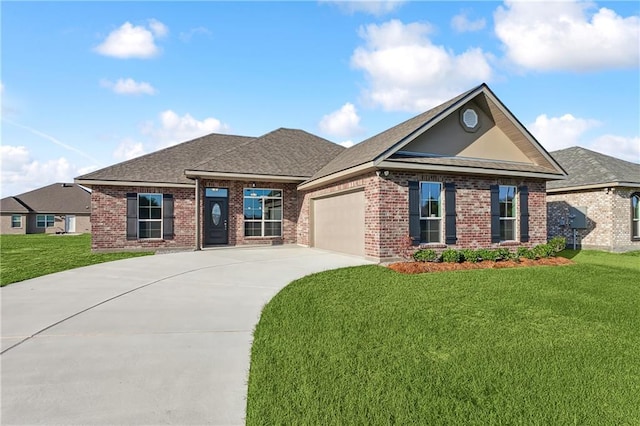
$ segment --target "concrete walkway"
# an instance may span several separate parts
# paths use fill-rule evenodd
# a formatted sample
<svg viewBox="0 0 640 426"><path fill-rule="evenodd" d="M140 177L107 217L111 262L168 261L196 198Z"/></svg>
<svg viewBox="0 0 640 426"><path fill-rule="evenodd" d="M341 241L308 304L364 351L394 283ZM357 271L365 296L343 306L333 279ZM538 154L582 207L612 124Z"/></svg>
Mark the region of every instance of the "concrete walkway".
<svg viewBox="0 0 640 426"><path fill-rule="evenodd" d="M370 263L361 258L294 246L219 249L135 258L67 271L14 284L2 289L1 424L244 424L248 371L252 333L264 304L292 280L314 272Z"/></svg>

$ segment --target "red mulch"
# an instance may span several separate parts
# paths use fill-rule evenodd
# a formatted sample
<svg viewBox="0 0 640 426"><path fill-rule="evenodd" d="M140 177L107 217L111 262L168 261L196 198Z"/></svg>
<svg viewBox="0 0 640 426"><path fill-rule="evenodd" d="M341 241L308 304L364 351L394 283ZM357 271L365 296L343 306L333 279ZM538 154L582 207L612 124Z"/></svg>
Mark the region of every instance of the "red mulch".
<svg viewBox="0 0 640 426"><path fill-rule="evenodd" d="M388 265L389 268L399 273L414 274L419 273L452 271L457 270L510 268L534 266L554 266L575 264L572 260L561 257L553 257L534 260L526 259L521 259L519 262L510 260L508 261L484 261L476 263L466 262L461 263L431 262L399 262Z"/></svg>

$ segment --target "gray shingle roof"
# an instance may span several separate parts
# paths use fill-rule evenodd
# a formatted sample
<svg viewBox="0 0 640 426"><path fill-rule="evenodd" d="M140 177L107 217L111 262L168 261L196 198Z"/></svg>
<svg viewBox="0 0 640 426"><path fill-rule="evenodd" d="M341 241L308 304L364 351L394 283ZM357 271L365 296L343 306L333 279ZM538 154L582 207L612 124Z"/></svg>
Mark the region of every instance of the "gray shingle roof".
<svg viewBox="0 0 640 426"><path fill-rule="evenodd" d="M328 162L342 152L346 148L302 130L281 128L253 140L246 144L236 146L188 169L195 171L205 171L229 173L241 173L263 175L310 177Z"/></svg>
<svg viewBox="0 0 640 426"><path fill-rule="evenodd" d="M11 197L17 199L16 203L20 203L37 213L64 214L90 214L91 195L88 191L76 184L70 183L55 183L50 185ZM6 212L4 203L6 199L2 199L2 211ZM8 206L12 206L11 201Z"/></svg>
<svg viewBox="0 0 640 426"><path fill-rule="evenodd" d="M402 140L423 126L442 112L469 94L483 86L478 86L434 108L380 133L353 146L343 152L316 173L310 180L311 181L363 164L370 162L374 160L381 155L387 152Z"/></svg>
<svg viewBox="0 0 640 426"><path fill-rule="evenodd" d="M252 137L218 134L211 134L123 162L77 177L76 181L90 180L145 182L192 184L193 181L185 177L184 170L209 158L254 140Z"/></svg>
<svg viewBox="0 0 640 426"><path fill-rule="evenodd" d="M640 186L640 164L630 162L602 154L580 147L575 146L550 153L562 166L567 171L568 175L567 180L557 181L551 181L547 183L547 189L555 189L568 188L608 183L616 183L625 182L634 183Z"/></svg>
<svg viewBox="0 0 640 426"><path fill-rule="evenodd" d="M22 204L14 197L7 197L0 200L0 212L5 213L28 213L29 209Z"/></svg>

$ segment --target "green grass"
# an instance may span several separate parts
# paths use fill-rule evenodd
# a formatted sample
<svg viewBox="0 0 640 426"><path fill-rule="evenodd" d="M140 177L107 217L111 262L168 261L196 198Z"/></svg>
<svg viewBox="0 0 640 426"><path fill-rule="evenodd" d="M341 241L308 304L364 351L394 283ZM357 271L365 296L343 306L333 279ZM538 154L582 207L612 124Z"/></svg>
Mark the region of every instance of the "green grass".
<svg viewBox="0 0 640 426"><path fill-rule="evenodd" d="M73 235L61 235L34 234L30 235L0 235L0 287L16 282L48 274L93 264L152 254L151 252L92 253L90 248L91 244L91 234Z"/></svg>
<svg viewBox="0 0 640 426"><path fill-rule="evenodd" d="M348 268L308 276L287 286L265 308L254 334L250 371L246 424L346 425L411 424L500 424L607 425L640 424L640 263L637 257L585 251L563 253L578 263L570 266L467 271L405 276L379 266Z"/></svg>

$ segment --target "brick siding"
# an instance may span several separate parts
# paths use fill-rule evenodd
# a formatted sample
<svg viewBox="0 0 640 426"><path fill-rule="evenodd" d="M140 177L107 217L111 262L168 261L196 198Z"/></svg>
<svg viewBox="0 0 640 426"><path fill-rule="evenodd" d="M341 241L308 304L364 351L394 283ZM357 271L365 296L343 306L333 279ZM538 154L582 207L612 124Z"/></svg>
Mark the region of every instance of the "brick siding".
<svg viewBox="0 0 640 426"><path fill-rule="evenodd" d="M300 218L298 224L298 243L309 245L309 223L311 199L362 187L365 192L365 255L377 259L390 259L400 257L404 247L404 239L409 235L408 200L408 181L454 182L456 186L456 213L457 243L450 246L457 249L466 248L491 248L500 247L502 243L491 243L490 185L527 185L529 193L529 239L528 243L508 242L509 246L532 246L547 242L546 195L544 181L532 179L509 178L495 178L459 175L446 175L403 172L392 172L386 177L378 177L374 172L366 174L332 184L300 194ZM449 246L444 244L428 245L438 250L442 250ZM441 223L441 232L444 242L444 219ZM445 217L447 205L443 205L442 217ZM519 216L516 221L516 229L519 230ZM516 232L518 241L520 232Z"/></svg>
<svg viewBox="0 0 640 426"><path fill-rule="evenodd" d="M569 225L569 207L587 207L587 229L577 229L576 245L586 249L598 249L612 251L627 251L640 249L640 241L632 241L631 236L631 204L630 197L635 192L639 192L640 188L614 187L608 191L604 188L547 194L547 211L549 236L566 236L568 246L573 246L573 231Z"/></svg>

